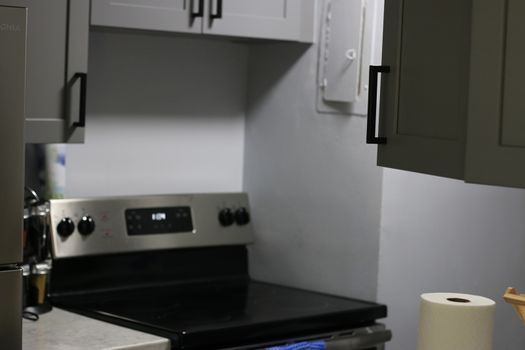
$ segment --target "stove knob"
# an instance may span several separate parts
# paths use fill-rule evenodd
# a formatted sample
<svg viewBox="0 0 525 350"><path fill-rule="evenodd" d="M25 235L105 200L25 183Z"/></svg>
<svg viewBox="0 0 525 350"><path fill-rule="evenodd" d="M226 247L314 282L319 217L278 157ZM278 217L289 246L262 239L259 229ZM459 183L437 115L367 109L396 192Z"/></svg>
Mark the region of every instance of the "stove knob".
<svg viewBox="0 0 525 350"><path fill-rule="evenodd" d="M250 215L246 208L242 207L238 209L237 209L235 213L235 221L237 224L238 225L245 225L249 223L250 221Z"/></svg>
<svg viewBox="0 0 525 350"><path fill-rule="evenodd" d="M83 216L79 222L78 225L78 230L80 234L85 235L83 236L89 235L94 232L95 228L95 223L91 216Z"/></svg>
<svg viewBox="0 0 525 350"><path fill-rule="evenodd" d="M224 226L231 226L234 222L234 215L232 211L228 208L227 208L220 210L218 218L221 225Z"/></svg>
<svg viewBox="0 0 525 350"><path fill-rule="evenodd" d="M65 238L69 236L73 233L75 229L75 225L73 221L70 218L66 217L61 220L57 226L57 232L60 236Z"/></svg>

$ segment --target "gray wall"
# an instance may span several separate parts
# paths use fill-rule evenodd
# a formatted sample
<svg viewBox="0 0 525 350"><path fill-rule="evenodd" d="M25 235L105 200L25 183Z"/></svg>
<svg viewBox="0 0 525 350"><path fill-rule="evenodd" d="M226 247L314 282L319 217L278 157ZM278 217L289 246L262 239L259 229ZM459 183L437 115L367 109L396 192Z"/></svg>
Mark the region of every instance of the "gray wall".
<svg viewBox="0 0 525 350"><path fill-rule="evenodd" d="M509 285L525 291L525 190L467 184L460 181L394 170L384 169L383 186L378 299L388 304L390 316L387 323L393 329L394 339L387 349L392 350L416 349L419 314L419 294L426 292L460 292L486 296L496 301L497 306L494 350L512 350L525 348L525 330L511 306L503 302L502 295Z"/></svg>
<svg viewBox="0 0 525 350"><path fill-rule="evenodd" d="M315 108L316 94L317 47L285 44L256 45L250 50L249 89L250 93L247 116L245 158L244 187L250 195L257 241L251 250L252 276L263 280L336 294L371 299L376 298L381 190L381 170L374 164L375 147L365 145L365 118L353 116L317 113Z"/></svg>
<svg viewBox="0 0 525 350"><path fill-rule="evenodd" d="M136 33L91 32L88 91L88 117L85 144L67 146L66 197L183 192L238 191L242 189L243 150L244 144L244 121L246 98L246 79L248 50L245 45L228 42Z"/></svg>

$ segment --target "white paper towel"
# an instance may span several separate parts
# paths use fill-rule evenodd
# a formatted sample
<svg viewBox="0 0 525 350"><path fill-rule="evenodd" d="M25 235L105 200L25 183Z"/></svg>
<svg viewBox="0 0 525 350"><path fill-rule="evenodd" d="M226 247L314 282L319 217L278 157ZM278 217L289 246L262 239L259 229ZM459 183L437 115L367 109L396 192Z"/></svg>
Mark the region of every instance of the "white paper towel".
<svg viewBox="0 0 525 350"><path fill-rule="evenodd" d="M420 320L419 325L418 350L491 350L494 319L495 303L492 299L474 295L454 293L428 293L421 295Z"/></svg>

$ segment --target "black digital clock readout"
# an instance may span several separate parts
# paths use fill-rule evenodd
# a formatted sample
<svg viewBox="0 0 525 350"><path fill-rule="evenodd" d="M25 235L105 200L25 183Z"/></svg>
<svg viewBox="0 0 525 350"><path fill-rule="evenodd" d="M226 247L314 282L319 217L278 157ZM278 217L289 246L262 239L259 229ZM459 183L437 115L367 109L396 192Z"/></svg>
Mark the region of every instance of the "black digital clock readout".
<svg viewBox="0 0 525 350"><path fill-rule="evenodd" d="M125 210L125 216L128 235L145 235L156 234L179 233L190 233L194 231L190 207L186 206L180 206L178 207L148 208L143 208L129 209Z"/></svg>

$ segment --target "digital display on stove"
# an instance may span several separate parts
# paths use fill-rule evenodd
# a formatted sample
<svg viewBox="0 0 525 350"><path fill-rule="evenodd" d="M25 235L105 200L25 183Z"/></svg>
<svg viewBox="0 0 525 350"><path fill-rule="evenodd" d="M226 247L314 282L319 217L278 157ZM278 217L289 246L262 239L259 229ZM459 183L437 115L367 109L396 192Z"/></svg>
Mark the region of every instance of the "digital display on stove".
<svg viewBox="0 0 525 350"><path fill-rule="evenodd" d="M179 233L189 233L194 231L191 212L191 208L187 206L181 206L177 207L149 208L138 208L125 210L125 216L128 235L145 235L156 234Z"/></svg>
<svg viewBox="0 0 525 350"><path fill-rule="evenodd" d="M160 213L152 213L151 220L154 221L163 221L167 219L167 213L163 212L158 212Z"/></svg>

